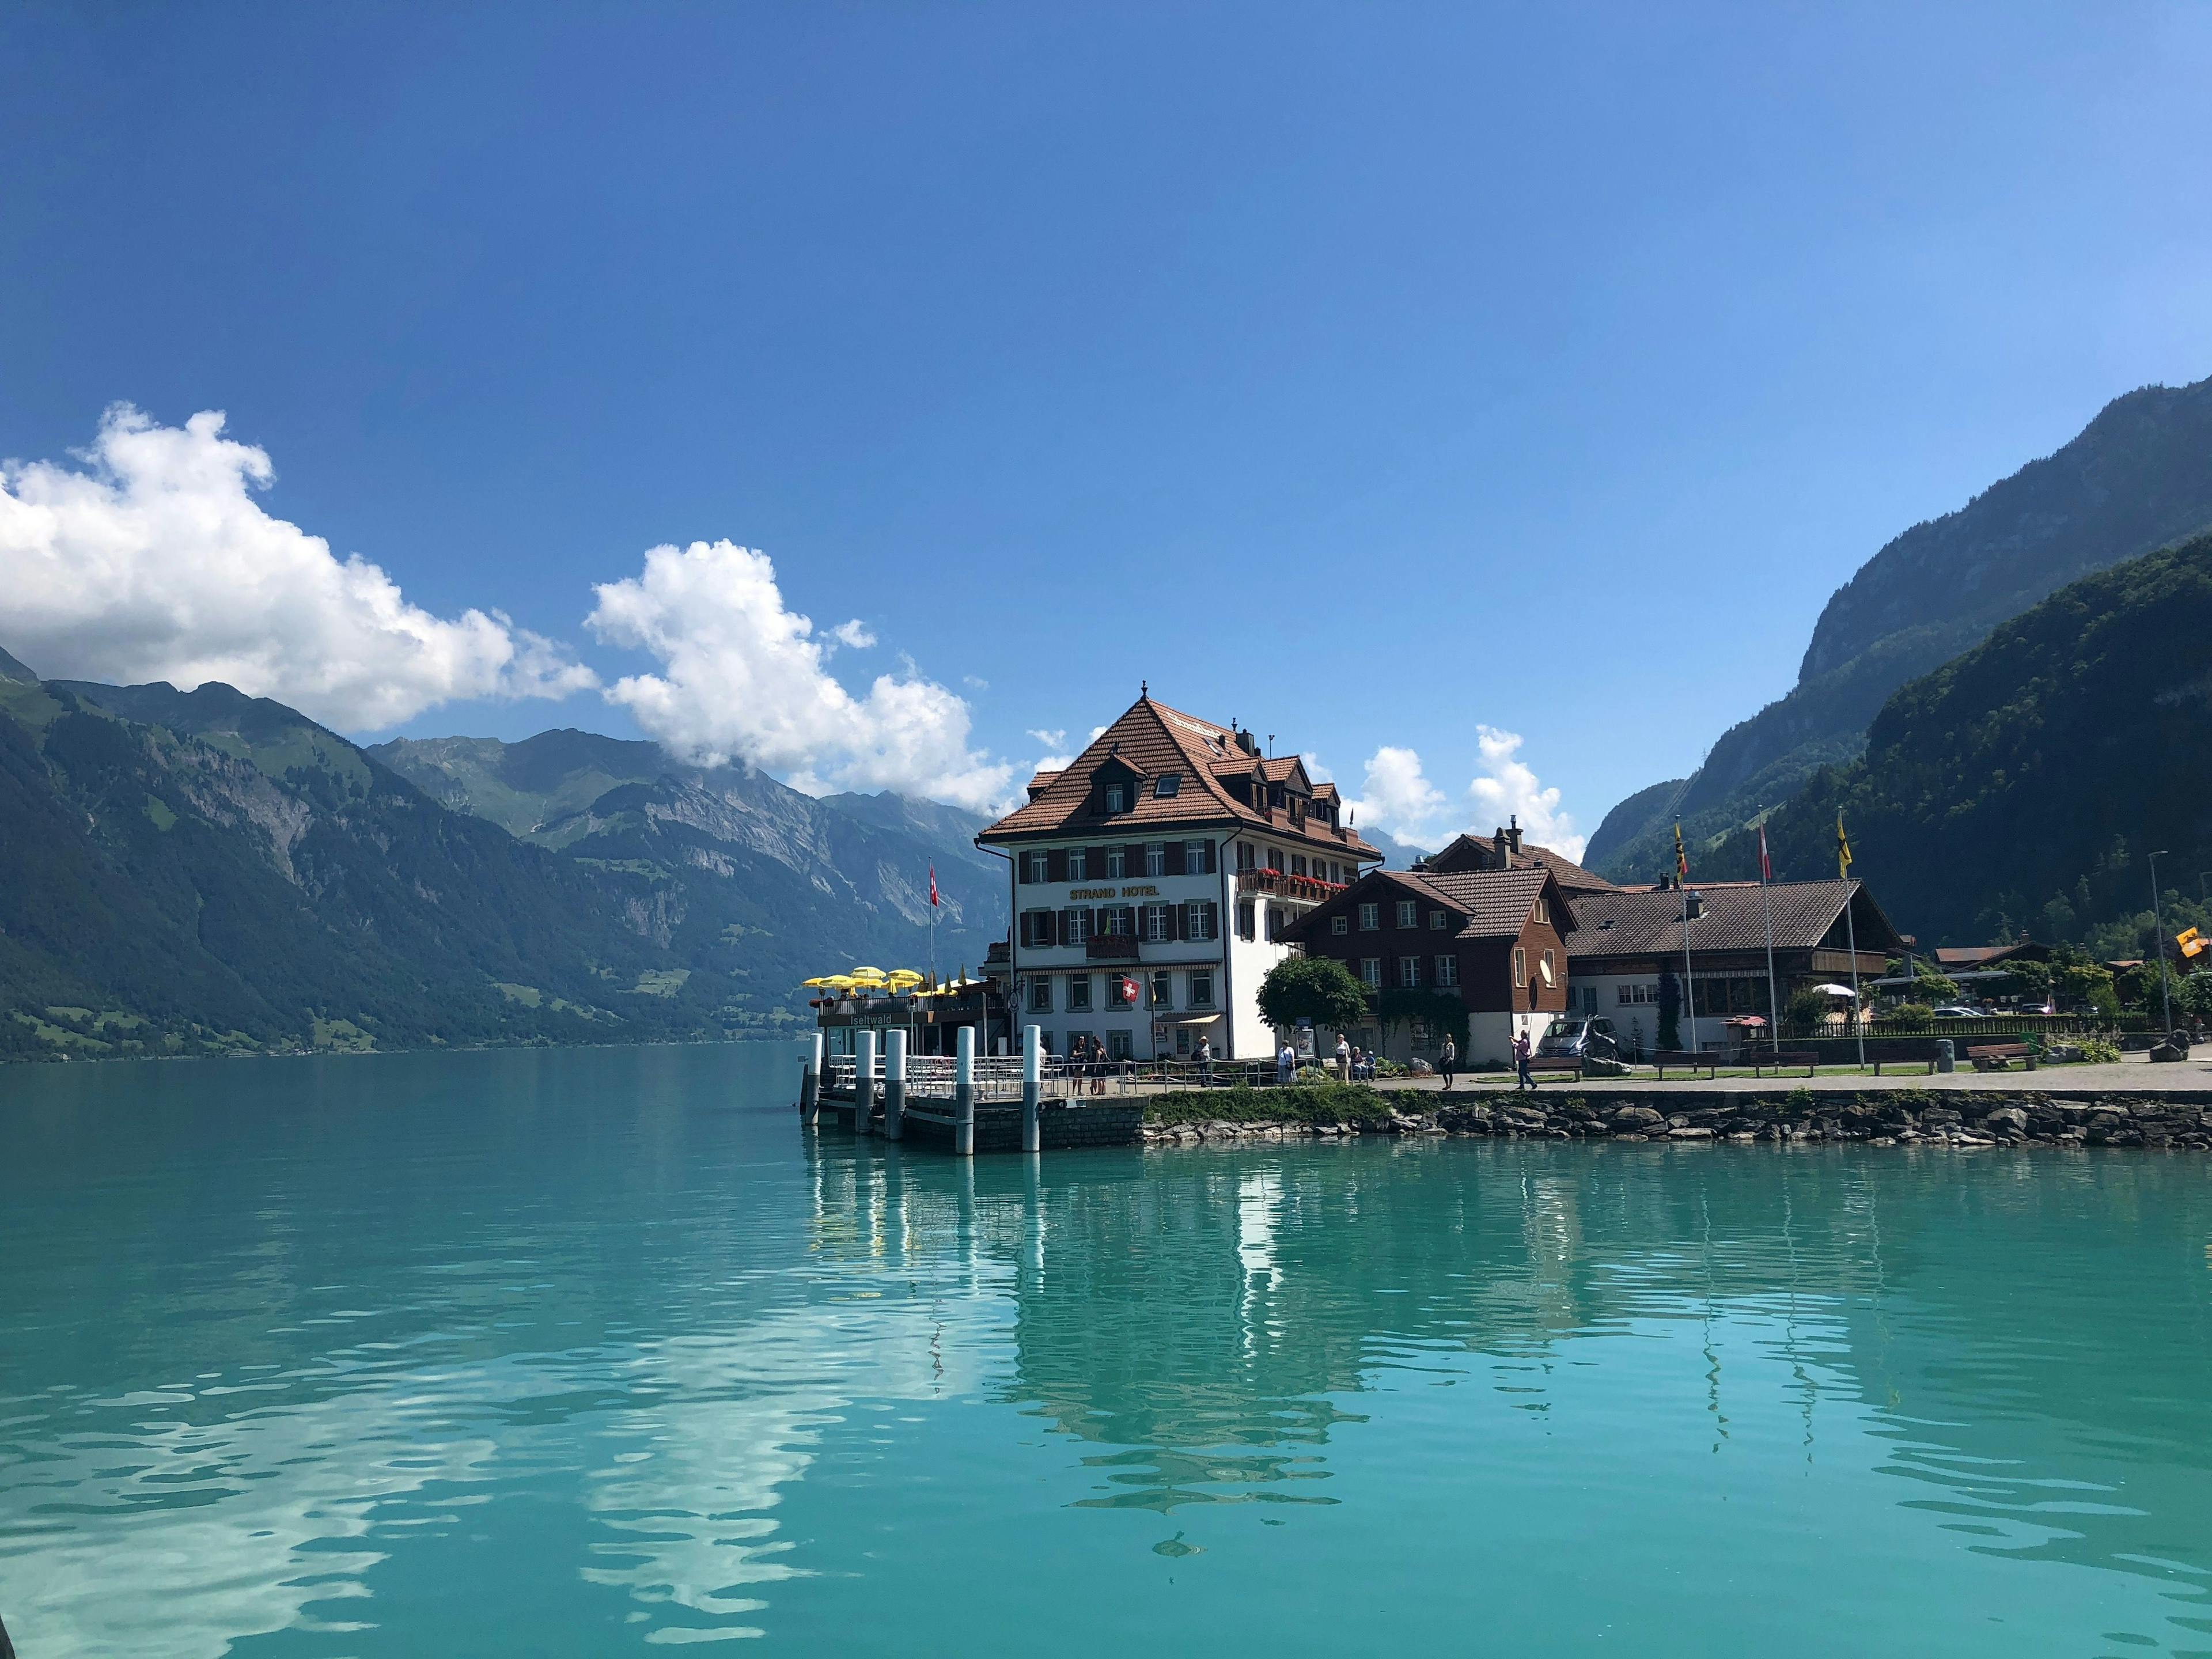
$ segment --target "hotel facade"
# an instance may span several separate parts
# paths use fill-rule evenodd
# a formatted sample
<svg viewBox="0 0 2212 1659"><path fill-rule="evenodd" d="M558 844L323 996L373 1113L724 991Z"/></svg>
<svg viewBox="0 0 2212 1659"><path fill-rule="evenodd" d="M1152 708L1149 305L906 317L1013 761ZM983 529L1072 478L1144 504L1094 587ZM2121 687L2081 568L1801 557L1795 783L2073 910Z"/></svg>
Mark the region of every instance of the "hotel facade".
<svg viewBox="0 0 2212 1659"><path fill-rule="evenodd" d="M1065 769L1039 774L1027 785L1028 802L977 836L977 845L1009 859L1012 979L1017 1024L1040 1025L1049 1052L1065 1055L1077 1042L1097 1037L1114 1059L1188 1058L1206 1040L1218 1059L1263 1057L1274 1052L1280 1036L1260 1015L1255 994L1268 969L1298 949L1288 935L1301 917L1343 892L1382 856L1352 830L1334 784L1314 784L1298 757L1268 757L1249 731L1192 717L1152 700L1146 692Z"/></svg>

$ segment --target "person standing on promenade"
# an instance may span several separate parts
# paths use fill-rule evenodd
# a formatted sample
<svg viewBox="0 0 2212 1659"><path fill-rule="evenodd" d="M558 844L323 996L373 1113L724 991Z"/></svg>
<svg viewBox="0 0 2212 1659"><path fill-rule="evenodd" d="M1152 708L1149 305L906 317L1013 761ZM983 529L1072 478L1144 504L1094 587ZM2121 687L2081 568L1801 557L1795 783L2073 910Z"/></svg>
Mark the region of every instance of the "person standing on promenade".
<svg viewBox="0 0 2212 1659"><path fill-rule="evenodd" d="M1277 1080L1279 1085L1286 1085L1294 1080L1297 1068L1296 1051L1289 1042L1285 1041L1282 1045L1277 1057Z"/></svg>
<svg viewBox="0 0 2212 1659"><path fill-rule="evenodd" d="M1340 1032L1334 1053L1340 1082L1347 1082L1351 1080L1353 1052L1346 1036Z"/></svg>
<svg viewBox="0 0 2212 1659"><path fill-rule="evenodd" d="M1445 1040L1439 1060L1438 1067L1444 1091L1452 1090L1457 1062L1457 1052L1454 1040L1449 1035Z"/></svg>
<svg viewBox="0 0 2212 1659"><path fill-rule="evenodd" d="M1213 1056L1209 1036L1201 1036L1196 1053L1196 1057L1200 1066L1202 1082L1206 1086L1211 1086Z"/></svg>
<svg viewBox="0 0 2212 1659"><path fill-rule="evenodd" d="M1528 1034L1524 1031L1516 1036L1512 1047L1512 1052L1516 1071L1516 1091L1535 1088L1530 1066L1531 1048Z"/></svg>

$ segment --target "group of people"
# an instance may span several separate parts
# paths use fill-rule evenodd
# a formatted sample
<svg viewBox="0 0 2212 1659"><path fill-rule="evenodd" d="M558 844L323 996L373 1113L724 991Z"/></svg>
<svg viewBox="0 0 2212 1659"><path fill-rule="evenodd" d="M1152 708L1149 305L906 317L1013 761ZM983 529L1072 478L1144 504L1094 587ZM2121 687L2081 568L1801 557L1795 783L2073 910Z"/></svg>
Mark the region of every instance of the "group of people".
<svg viewBox="0 0 2212 1659"><path fill-rule="evenodd" d="M1089 1079L1089 1093L1097 1097L1106 1094L1106 1079L1121 1069L1119 1063L1110 1060L1102 1042L1095 1036L1085 1038L1078 1037L1072 1046L1066 1062L1070 1078Z"/></svg>
<svg viewBox="0 0 2212 1659"><path fill-rule="evenodd" d="M1373 1080L1376 1075L1377 1055L1373 1052L1351 1044L1340 1034L1335 1049L1334 1057L1340 1081Z"/></svg>

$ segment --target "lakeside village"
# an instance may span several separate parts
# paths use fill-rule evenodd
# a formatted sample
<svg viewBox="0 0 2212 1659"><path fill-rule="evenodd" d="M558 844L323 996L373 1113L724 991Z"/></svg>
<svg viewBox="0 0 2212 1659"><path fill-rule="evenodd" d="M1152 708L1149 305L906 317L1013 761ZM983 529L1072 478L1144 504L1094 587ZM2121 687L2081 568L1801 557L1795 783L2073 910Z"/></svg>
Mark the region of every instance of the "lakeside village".
<svg viewBox="0 0 2212 1659"><path fill-rule="evenodd" d="M1920 1063L1929 1072L1971 1060L1982 1070L2105 1054L2118 1025L2112 977L2142 965L2055 963L2051 950L2026 939L1921 955L1849 868L1840 828L1838 879L1698 883L1674 876L1644 887L1612 884L1506 824L1487 837L1465 835L1405 872L1382 869L1382 854L1358 835L1334 784L1313 781L1298 756L1269 754L1249 731L1168 708L1146 692L1065 769L1036 775L1023 805L977 836L978 845L1006 859L1013 928L972 980L867 970L810 981L830 1066L897 1030L914 1056L952 1055L963 1027L978 1057L1011 1055L1034 1026L1051 1071L1170 1079L1202 1071L1260 1083L1313 1065L1336 1075L1345 1050L1361 1054L1360 1077L1511 1068L1521 1042L1538 1068L1614 1075L1665 1066Z"/></svg>

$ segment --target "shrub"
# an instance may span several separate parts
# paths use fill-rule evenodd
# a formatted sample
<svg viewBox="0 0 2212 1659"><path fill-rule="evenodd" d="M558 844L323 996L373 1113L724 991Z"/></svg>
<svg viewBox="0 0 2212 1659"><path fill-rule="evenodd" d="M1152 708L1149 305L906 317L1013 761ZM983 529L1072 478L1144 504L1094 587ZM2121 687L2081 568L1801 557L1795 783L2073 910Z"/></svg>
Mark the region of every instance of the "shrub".
<svg viewBox="0 0 2212 1659"><path fill-rule="evenodd" d="M1933 1023L1934 1007L1923 1003L1905 1002L1899 1005L1890 1012L1889 1019L1895 1024L1911 1028L1923 1028Z"/></svg>
<svg viewBox="0 0 2212 1659"><path fill-rule="evenodd" d="M2104 1038L2092 1035L2084 1035L2074 1039L2074 1045L2080 1048L2087 1063L2100 1064L2118 1063L2122 1056L2117 1045Z"/></svg>

